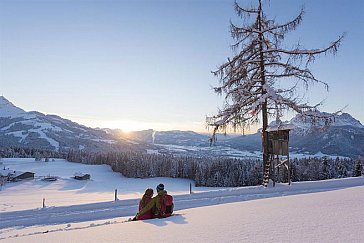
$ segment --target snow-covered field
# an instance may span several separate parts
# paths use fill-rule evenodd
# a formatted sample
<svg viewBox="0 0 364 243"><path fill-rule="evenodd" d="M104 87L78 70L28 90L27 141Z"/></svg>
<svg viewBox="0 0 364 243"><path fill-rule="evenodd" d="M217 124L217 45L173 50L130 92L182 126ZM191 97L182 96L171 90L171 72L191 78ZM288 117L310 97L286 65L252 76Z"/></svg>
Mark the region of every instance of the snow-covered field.
<svg viewBox="0 0 364 243"><path fill-rule="evenodd" d="M70 163L60 160L47 163L26 159L4 159L4 166L19 170L33 170L37 175L42 173L60 176L62 178L55 182L45 182L38 180L6 184L0 192L0 241L9 242L168 242L176 241L183 242L364 242L364 177L314 182L293 183L291 186L280 184L273 188L252 187L240 188L203 188L198 191L194 188L195 193L188 195L189 180L160 178L148 179L128 179L113 171L107 166L95 166ZM146 187L153 187L160 182L165 183L166 187L175 197L175 216L164 219L155 219L146 221L126 222L128 218L135 214L139 197ZM77 181L70 178L76 170L91 174L92 181ZM122 192L118 201L113 201L115 187ZM46 197L47 208L40 208L42 197Z"/></svg>
<svg viewBox="0 0 364 243"><path fill-rule="evenodd" d="M35 173L35 180L24 181L12 183L7 183L0 191L0 212L28 209L41 208L43 197L47 206L61 206L110 201L114 200L115 190L117 188L118 198L122 200L134 198L140 198L143 194L146 188L150 187L154 189L160 182L166 184L166 190L175 195L189 193L189 186L193 181L183 179L161 178L134 179L124 177L119 173L113 172L110 166L104 165L90 165L68 162L64 160L58 159L49 162L39 161L32 159L19 159L5 158L2 165L0 165L0 169L7 168L18 171L29 171ZM72 178L76 172L89 173L91 176L91 180L83 181L79 181ZM48 175L60 177L57 181L53 182L42 181L41 178ZM206 188L200 187L196 188L192 186L193 191L217 190L213 188Z"/></svg>

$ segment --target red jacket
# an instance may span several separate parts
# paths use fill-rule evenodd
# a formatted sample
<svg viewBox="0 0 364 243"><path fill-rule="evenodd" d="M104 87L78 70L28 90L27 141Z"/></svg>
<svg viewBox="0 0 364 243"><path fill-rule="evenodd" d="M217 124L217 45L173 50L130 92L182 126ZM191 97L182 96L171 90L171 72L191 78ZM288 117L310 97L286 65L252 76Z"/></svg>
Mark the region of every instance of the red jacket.
<svg viewBox="0 0 364 243"><path fill-rule="evenodd" d="M137 217L138 220L142 220L151 219L153 218L153 209L151 209L145 213L144 214ZM139 211L140 211L150 202L152 198L149 197L145 197L144 200L140 200L139 207Z"/></svg>

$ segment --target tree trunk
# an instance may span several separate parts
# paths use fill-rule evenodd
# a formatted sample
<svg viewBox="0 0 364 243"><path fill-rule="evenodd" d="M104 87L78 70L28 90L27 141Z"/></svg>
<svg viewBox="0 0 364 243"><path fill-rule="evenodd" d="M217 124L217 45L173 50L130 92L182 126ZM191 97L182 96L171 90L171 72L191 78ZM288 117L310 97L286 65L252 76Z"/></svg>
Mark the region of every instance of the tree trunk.
<svg viewBox="0 0 364 243"><path fill-rule="evenodd" d="M267 99L265 99L262 105L262 120L263 124L262 129L262 138L263 160L263 174L264 176L265 167L268 162L268 134L266 131L268 124L267 103ZM265 68L263 50L263 35L261 32L259 35L260 62L260 74L262 90L262 95L266 95L266 90L264 90L263 86L264 86L266 82L265 77ZM261 0L259 0L259 13L257 17L258 24L260 32L262 29L261 23L262 21L262 15L263 15L262 11Z"/></svg>

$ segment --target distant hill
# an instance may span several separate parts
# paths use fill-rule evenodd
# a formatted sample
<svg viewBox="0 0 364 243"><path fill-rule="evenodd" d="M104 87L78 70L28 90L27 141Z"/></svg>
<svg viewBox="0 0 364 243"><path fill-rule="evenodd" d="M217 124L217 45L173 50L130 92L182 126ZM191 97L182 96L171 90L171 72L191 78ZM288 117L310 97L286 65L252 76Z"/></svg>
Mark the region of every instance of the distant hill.
<svg viewBox="0 0 364 243"><path fill-rule="evenodd" d="M295 127L290 134L290 152L315 155L313 154L321 153L334 156L342 156L356 158L359 156L364 156L364 126L357 120L347 113L336 116L335 120L331 126L323 130L320 124L314 126L295 117L290 121ZM149 143L156 145L166 145L204 147L209 146L208 135L204 135L189 131L169 131L161 132L150 130L135 132L130 134L130 138L140 142ZM249 152L262 151L261 142L261 133L236 136L227 136L219 135L216 144L221 150L221 146ZM178 149L182 149L180 146Z"/></svg>
<svg viewBox="0 0 364 243"><path fill-rule="evenodd" d="M35 111L27 112L20 108L14 105L4 97L0 95L0 146L20 146L54 150L61 151L65 151L69 149L91 151L119 151L130 149L133 144L123 139L119 139L111 134L99 129L90 128L55 115L46 115Z"/></svg>
<svg viewBox="0 0 364 243"><path fill-rule="evenodd" d="M136 150L141 151L151 151L161 153L172 153L196 156L238 156L243 157L248 154L260 157L261 147L261 134L257 133L243 136L219 135L215 146L210 147L209 140L209 135L201 134L191 131L162 131L148 130L125 133L118 129L96 129L87 127L55 115L46 115L35 111L27 112L13 104L4 97L0 95L0 146L20 146L65 151L70 149L97 152ZM355 158L359 156L364 156L364 126L347 112L336 117L335 121L328 129L324 130L303 121L296 117L288 121L296 126L290 133L290 151L295 153L312 154L321 153L333 156L343 156Z"/></svg>
<svg viewBox="0 0 364 243"><path fill-rule="evenodd" d="M150 129L148 130L138 131L132 132L127 134L126 137L135 141L154 144L159 144L168 145L168 144L184 146L209 146L208 135L204 135L191 131L181 131L177 130L167 131L157 131Z"/></svg>
<svg viewBox="0 0 364 243"><path fill-rule="evenodd" d="M325 154L337 156L343 156L356 158L358 156L364 156L364 126L357 120L347 113L343 113L343 114L336 116L335 120L329 128L323 129L318 126L314 126L309 123L299 120L297 116L288 122L292 124L296 127L290 132L290 151L300 153L304 153L315 154L320 152ZM261 150L261 135L258 133L252 135L240 136L223 142L226 145L237 149L248 150Z"/></svg>

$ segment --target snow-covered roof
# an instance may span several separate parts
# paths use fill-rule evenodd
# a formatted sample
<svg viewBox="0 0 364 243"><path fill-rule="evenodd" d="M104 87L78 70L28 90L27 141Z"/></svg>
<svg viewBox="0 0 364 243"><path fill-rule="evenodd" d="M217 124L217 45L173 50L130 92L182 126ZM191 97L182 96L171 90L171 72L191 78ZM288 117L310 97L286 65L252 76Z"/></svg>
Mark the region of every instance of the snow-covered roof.
<svg viewBox="0 0 364 243"><path fill-rule="evenodd" d="M11 177L16 177L20 175L26 173L22 171L15 171L11 173Z"/></svg>
<svg viewBox="0 0 364 243"><path fill-rule="evenodd" d="M285 124L281 123L282 124L278 124L267 126L269 127L265 130L268 132L283 130L291 130L295 128L295 125L294 125L290 123Z"/></svg>
<svg viewBox="0 0 364 243"><path fill-rule="evenodd" d="M35 174L34 172L26 171L21 171L7 170L11 173L9 173L5 176L9 175L11 178L14 178L26 173L30 173Z"/></svg>
<svg viewBox="0 0 364 243"><path fill-rule="evenodd" d="M81 176L81 177L87 174L88 173L76 172L75 171L74 176Z"/></svg>

